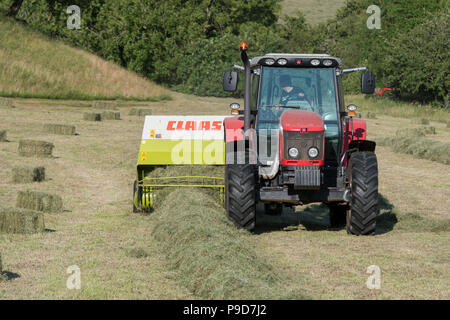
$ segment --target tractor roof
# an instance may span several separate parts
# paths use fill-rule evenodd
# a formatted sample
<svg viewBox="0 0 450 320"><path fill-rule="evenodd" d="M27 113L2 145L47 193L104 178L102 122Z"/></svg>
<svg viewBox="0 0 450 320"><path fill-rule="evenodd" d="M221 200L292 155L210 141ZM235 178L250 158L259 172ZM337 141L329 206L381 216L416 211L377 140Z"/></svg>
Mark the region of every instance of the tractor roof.
<svg viewBox="0 0 450 320"><path fill-rule="evenodd" d="M266 59L271 59L276 60L284 58L290 61L295 60L303 60L310 61L315 59L322 60L331 60L335 63L332 64L339 67L342 67L342 59L326 54L304 54L298 53L300 54L284 53L270 53L263 56L259 56L251 59L251 63L252 67L260 65L263 65Z"/></svg>

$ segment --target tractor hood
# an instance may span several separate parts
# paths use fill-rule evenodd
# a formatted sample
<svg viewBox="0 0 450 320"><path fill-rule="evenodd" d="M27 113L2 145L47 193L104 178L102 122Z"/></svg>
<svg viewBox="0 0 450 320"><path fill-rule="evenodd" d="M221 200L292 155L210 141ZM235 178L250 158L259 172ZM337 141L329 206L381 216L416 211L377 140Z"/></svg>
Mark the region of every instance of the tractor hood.
<svg viewBox="0 0 450 320"><path fill-rule="evenodd" d="M283 112L280 121L282 130L280 134L280 165L289 166L293 165L298 166L320 166L324 165L324 124L322 118L319 114L310 111L302 110L290 110ZM296 150L292 154L288 150ZM310 150L315 150L315 153L310 153Z"/></svg>
<svg viewBox="0 0 450 320"><path fill-rule="evenodd" d="M311 131L324 131L324 126L323 121L321 116L315 112L303 110L289 110L282 113L280 120L281 126L283 131L299 131L305 133Z"/></svg>

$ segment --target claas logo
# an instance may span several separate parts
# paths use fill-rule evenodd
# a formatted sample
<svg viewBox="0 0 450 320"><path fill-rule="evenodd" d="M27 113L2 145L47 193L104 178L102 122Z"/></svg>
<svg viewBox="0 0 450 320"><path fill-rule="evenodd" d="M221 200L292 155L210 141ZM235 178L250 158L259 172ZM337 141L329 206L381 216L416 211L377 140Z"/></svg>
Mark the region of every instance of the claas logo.
<svg viewBox="0 0 450 320"><path fill-rule="evenodd" d="M166 130L171 131L177 130L192 131L203 131L201 130L210 131L220 131L222 128L222 121L169 121Z"/></svg>

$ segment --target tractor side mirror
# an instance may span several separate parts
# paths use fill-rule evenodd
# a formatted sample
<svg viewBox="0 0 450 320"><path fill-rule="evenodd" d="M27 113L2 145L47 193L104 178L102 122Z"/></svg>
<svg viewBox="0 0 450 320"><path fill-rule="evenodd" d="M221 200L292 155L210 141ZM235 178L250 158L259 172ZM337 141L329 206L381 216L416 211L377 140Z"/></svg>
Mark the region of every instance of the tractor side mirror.
<svg viewBox="0 0 450 320"><path fill-rule="evenodd" d="M233 92L237 90L238 75L237 71L236 71L229 70L224 72L223 87L224 90L226 91Z"/></svg>
<svg viewBox="0 0 450 320"><path fill-rule="evenodd" d="M362 73L361 80L361 92L365 94L373 94L375 89L375 75L371 72L364 72L366 73Z"/></svg>

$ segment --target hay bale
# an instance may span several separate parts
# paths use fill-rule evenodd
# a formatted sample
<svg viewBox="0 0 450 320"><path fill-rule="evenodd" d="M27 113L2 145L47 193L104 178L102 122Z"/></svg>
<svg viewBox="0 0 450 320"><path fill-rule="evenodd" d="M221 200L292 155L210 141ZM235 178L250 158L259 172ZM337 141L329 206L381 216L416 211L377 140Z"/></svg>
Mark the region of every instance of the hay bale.
<svg viewBox="0 0 450 320"><path fill-rule="evenodd" d="M99 113L89 112L87 112L83 114L83 119L89 121L101 121L101 114Z"/></svg>
<svg viewBox="0 0 450 320"><path fill-rule="evenodd" d="M120 112L112 111L105 111L101 113L101 119L104 120L120 120Z"/></svg>
<svg viewBox="0 0 450 320"><path fill-rule="evenodd" d="M372 112L367 112L366 114L366 118L369 119L377 119L376 117L376 113Z"/></svg>
<svg viewBox="0 0 450 320"><path fill-rule="evenodd" d="M117 102L111 101L94 101L92 105L93 108L100 109L117 110Z"/></svg>
<svg viewBox="0 0 450 320"><path fill-rule="evenodd" d="M8 233L31 234L36 233L40 233L45 231L44 215L42 212L37 212L32 210L17 208L4 207L0 207L0 232Z"/></svg>
<svg viewBox="0 0 450 320"><path fill-rule="evenodd" d="M51 158L52 157L52 153L54 146L54 144L49 142L33 140L20 140L19 143L19 147L18 151L20 156L33 157L47 157Z"/></svg>
<svg viewBox="0 0 450 320"><path fill-rule="evenodd" d="M152 115L152 109L140 108L133 108L129 111L129 115L137 116L141 116Z"/></svg>
<svg viewBox="0 0 450 320"><path fill-rule="evenodd" d="M7 131L5 130L0 130L0 142L7 142Z"/></svg>
<svg viewBox="0 0 450 320"><path fill-rule="evenodd" d="M413 123L418 124L425 125L429 125L430 121L428 119L424 118L420 118L418 119L413 119Z"/></svg>
<svg viewBox="0 0 450 320"><path fill-rule="evenodd" d="M228 221L224 210L218 203L201 191L190 189L174 190L167 195L161 209L156 212L157 222L152 233L167 259L169 268L176 271L178 280L194 294L205 299L267 299L306 298L302 292L297 292L295 296L290 292L285 292L283 288L284 274L278 270L274 269L266 260L258 256L255 250L251 234L246 231L237 229Z"/></svg>
<svg viewBox="0 0 450 320"><path fill-rule="evenodd" d="M16 208L23 208L32 210L52 213L56 213L61 212L63 207L62 198L58 195L41 192L26 190L28 191L19 191L16 200Z"/></svg>
<svg viewBox="0 0 450 320"><path fill-rule="evenodd" d="M45 168L43 167L35 167L35 168L27 166L17 166L12 169L12 182L15 183L25 183L40 182L45 180Z"/></svg>
<svg viewBox="0 0 450 320"><path fill-rule="evenodd" d="M44 131L48 132L48 133L64 135L75 135L75 130L76 130L75 126L71 125L57 124L44 124Z"/></svg>
<svg viewBox="0 0 450 320"><path fill-rule="evenodd" d="M14 108L12 107L14 107L13 102L13 100L9 98L0 97L0 107Z"/></svg>

